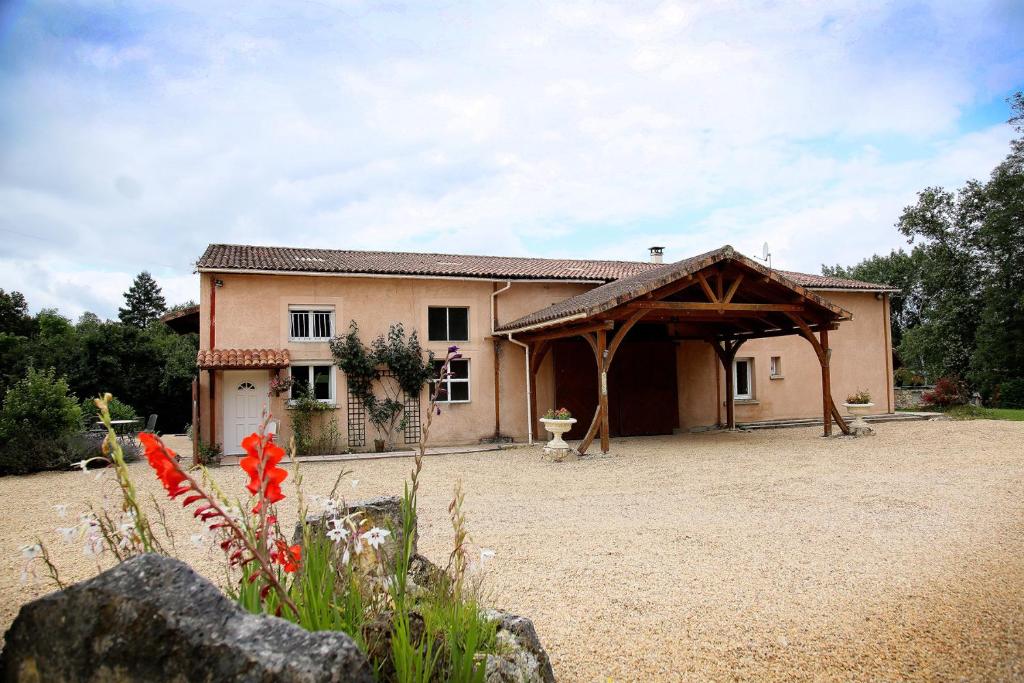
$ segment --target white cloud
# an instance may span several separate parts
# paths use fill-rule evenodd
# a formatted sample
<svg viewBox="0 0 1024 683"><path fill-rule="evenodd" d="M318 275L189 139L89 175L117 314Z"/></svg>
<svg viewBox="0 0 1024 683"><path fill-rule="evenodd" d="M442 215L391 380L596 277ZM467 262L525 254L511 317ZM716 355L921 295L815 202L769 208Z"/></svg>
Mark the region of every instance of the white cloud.
<svg viewBox="0 0 1024 683"><path fill-rule="evenodd" d="M366 6L354 3L251 4L245 12L179 4L139 16L114 7L73 10L94 14L84 26L108 27L68 40L68 29L21 33L20 60L0 83L0 183L1 287L23 289L34 307L56 305L72 313L89 307L113 316L125 284L141 269L153 270L170 300L195 297L191 263L213 241L394 249L642 258L642 246L661 241L678 257L728 242L755 254L769 240L780 265L814 270L820 262L853 261L900 243L892 224L918 189L984 175L1006 153L1007 127L964 132L963 114L1012 88L1024 67L1014 47L1021 17L998 4L972 9L940 2L907 8L851 1L842 3L548 3L449 7Z"/></svg>

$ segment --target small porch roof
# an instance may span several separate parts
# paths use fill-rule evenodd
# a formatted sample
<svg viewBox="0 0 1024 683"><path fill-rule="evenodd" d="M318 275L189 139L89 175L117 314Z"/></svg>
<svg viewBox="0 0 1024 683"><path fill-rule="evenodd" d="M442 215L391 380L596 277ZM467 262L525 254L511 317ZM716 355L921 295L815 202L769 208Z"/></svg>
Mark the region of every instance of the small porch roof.
<svg viewBox="0 0 1024 683"><path fill-rule="evenodd" d="M782 272L768 268L725 245L712 251L611 282L534 312L498 327L496 333L542 334L553 328L565 328L600 321L623 320L646 307L645 322L678 323L689 331L681 335L697 339L750 338L802 333L791 314L798 314L813 326L831 326L853 318L850 312L799 284ZM685 293L692 288L698 293L694 295Z"/></svg>
<svg viewBox="0 0 1024 683"><path fill-rule="evenodd" d="M290 366L290 355L288 350L284 349L213 349L199 351L197 357L197 364L200 369L213 370L240 369L257 369L262 368L271 369L284 368Z"/></svg>

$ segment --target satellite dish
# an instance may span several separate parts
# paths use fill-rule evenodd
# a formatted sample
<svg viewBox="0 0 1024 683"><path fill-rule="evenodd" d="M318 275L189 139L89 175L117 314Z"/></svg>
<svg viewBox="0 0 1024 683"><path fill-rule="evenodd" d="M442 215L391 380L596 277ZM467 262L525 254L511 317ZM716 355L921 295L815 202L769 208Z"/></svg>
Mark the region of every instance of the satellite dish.
<svg viewBox="0 0 1024 683"><path fill-rule="evenodd" d="M764 260L768 260L770 253L769 246L767 242L763 243L762 258Z"/></svg>

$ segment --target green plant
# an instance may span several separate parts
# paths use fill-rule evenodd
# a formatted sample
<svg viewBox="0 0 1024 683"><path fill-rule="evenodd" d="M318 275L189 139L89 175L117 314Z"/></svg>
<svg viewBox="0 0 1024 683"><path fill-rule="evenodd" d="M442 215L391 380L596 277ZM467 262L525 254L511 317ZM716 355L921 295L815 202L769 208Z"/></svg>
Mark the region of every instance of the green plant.
<svg viewBox="0 0 1024 683"><path fill-rule="evenodd" d="M854 393L849 395L846 400L846 404L858 405L862 405L871 403L871 393L867 390L859 390Z"/></svg>
<svg viewBox="0 0 1024 683"><path fill-rule="evenodd" d="M131 406L113 397L109 404L109 411L112 419L117 420L122 420L135 419L138 415L136 410ZM81 409L84 423L87 428L94 424L97 420L99 416L99 411L96 406L94 399L86 399L81 402Z"/></svg>
<svg viewBox="0 0 1024 683"><path fill-rule="evenodd" d="M556 409L551 408L544 414L543 419L556 420L567 420L572 419L572 415L570 411L564 407Z"/></svg>
<svg viewBox="0 0 1024 683"><path fill-rule="evenodd" d="M894 381L896 386L907 387L921 386L925 384L925 378L919 374L906 367L901 367L894 372Z"/></svg>
<svg viewBox="0 0 1024 683"><path fill-rule="evenodd" d="M956 378L945 377L938 380L933 389L922 394L922 401L924 405L945 408L956 405L961 405L966 403L966 390L962 383Z"/></svg>
<svg viewBox="0 0 1024 683"><path fill-rule="evenodd" d="M62 378L57 377L52 369L41 371L29 368L25 376L6 391L0 411L0 474L18 474L41 470L65 467L72 461L73 450L68 439L81 431L82 420L81 409L75 396L69 393L67 382Z"/></svg>
<svg viewBox="0 0 1024 683"><path fill-rule="evenodd" d="M1007 408L1024 408L1024 378L1003 380L998 386L996 403L998 407Z"/></svg>
<svg viewBox="0 0 1024 683"><path fill-rule="evenodd" d="M329 451L318 450L325 445L335 450L340 439L338 434L336 421L330 421L326 429L330 430L330 424L333 423L333 434L329 431L325 434L323 424L319 434L314 434L314 424L316 415L334 410L334 406L319 400L314 397L312 388L308 386L301 386L293 392L294 397L288 407L290 414L292 430L296 450L299 455L306 455L323 454Z"/></svg>
<svg viewBox="0 0 1024 683"><path fill-rule="evenodd" d="M198 450L195 456L195 465L204 466L218 465L222 457L222 449L219 443L206 443L199 441L198 446Z"/></svg>
<svg viewBox="0 0 1024 683"><path fill-rule="evenodd" d="M343 337L332 339L330 345L336 364L346 375L349 391L360 400L366 410L368 419L375 429L379 439L387 448L396 426L405 426L403 395L418 397L424 384L433 376L434 355L423 351L415 331L407 336L402 323L391 324L387 335L379 335L368 348L360 342L357 323L351 320L348 333ZM379 387L381 396L375 393L374 386ZM387 370L391 376L385 376Z"/></svg>

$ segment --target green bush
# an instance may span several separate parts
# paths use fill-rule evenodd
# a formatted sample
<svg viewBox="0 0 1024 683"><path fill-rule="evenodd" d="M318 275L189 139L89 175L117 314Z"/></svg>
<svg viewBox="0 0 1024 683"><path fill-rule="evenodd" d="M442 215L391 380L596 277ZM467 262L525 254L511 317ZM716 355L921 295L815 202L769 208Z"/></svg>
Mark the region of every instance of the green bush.
<svg viewBox="0 0 1024 683"><path fill-rule="evenodd" d="M1024 408L1024 378L1018 378L1002 381L998 387L998 407L1009 408Z"/></svg>
<svg viewBox="0 0 1024 683"><path fill-rule="evenodd" d="M131 406L114 398L109 403L109 408L112 420L126 420L138 418L138 412ZM81 408L85 427L88 429L96 423L99 413L93 398L86 398L81 403Z"/></svg>
<svg viewBox="0 0 1024 683"><path fill-rule="evenodd" d="M81 431L82 421L81 409L75 396L69 393L66 380L56 377L53 370L38 371L30 367L26 376L7 390L0 413L0 474L22 473L64 467L73 461L67 439Z"/></svg>

